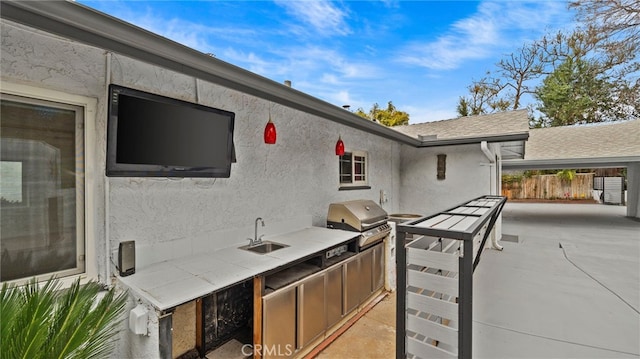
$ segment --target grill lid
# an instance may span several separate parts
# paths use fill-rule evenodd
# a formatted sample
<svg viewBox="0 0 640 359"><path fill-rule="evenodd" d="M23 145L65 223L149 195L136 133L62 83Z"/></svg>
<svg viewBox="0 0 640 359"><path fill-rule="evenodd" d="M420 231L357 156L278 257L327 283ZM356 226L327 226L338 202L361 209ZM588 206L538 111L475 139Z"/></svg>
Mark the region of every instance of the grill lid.
<svg viewBox="0 0 640 359"><path fill-rule="evenodd" d="M327 224L329 227L345 229L362 232L385 223L388 217L387 212L375 202L371 200L354 200L330 204L327 219Z"/></svg>

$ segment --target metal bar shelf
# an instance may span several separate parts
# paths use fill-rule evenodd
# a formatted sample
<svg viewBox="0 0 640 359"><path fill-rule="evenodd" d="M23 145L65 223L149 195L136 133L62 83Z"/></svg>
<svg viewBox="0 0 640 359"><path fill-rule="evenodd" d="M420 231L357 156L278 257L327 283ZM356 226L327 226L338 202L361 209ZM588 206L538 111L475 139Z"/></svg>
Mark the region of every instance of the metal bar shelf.
<svg viewBox="0 0 640 359"><path fill-rule="evenodd" d="M418 358L432 356L458 358L472 358L472 317L473 273L479 262L482 251L506 201L506 197L498 196L482 196L448 210L397 225L396 243L397 253L397 283L396 358ZM410 236L413 240L407 243L406 238Z"/></svg>

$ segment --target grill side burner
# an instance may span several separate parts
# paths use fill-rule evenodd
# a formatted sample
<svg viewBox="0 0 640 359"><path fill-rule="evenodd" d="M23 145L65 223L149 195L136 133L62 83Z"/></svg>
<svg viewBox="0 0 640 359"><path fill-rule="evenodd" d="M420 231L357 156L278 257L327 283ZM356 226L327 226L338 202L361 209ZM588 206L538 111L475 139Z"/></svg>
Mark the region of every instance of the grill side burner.
<svg viewBox="0 0 640 359"><path fill-rule="evenodd" d="M327 219L327 228L341 229L361 233L359 241L359 248L367 247L384 239L391 231L391 226L387 223L388 215L380 206L373 201L369 200L355 200L351 201L341 202L330 204Z"/></svg>

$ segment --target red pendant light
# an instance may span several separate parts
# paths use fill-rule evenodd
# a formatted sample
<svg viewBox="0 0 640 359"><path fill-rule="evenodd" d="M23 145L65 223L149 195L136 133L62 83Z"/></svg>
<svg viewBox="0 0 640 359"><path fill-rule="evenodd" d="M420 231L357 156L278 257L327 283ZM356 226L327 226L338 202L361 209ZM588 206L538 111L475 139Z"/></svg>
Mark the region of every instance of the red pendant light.
<svg viewBox="0 0 640 359"><path fill-rule="evenodd" d="M264 142L267 144L275 144L277 135L275 126L271 119L270 114L269 116L269 120L267 124L266 125L264 132Z"/></svg>
<svg viewBox="0 0 640 359"><path fill-rule="evenodd" d="M339 138L335 146L335 152L337 156L343 156L345 152L344 144L339 135Z"/></svg>

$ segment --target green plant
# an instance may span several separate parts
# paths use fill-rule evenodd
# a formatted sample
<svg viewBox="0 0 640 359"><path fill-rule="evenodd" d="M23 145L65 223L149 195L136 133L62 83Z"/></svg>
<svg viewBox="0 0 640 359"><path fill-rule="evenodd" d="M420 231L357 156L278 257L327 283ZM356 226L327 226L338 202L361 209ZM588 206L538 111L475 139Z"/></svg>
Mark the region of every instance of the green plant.
<svg viewBox="0 0 640 359"><path fill-rule="evenodd" d="M503 174L502 177L502 183L506 185L509 185L522 182L523 176L518 174L511 174L513 175L507 174Z"/></svg>
<svg viewBox="0 0 640 359"><path fill-rule="evenodd" d="M570 182L575 178L576 172L577 171L573 170L564 169L562 170L557 172L556 175L561 181L566 182Z"/></svg>
<svg viewBox="0 0 640 359"><path fill-rule="evenodd" d="M5 283L0 291L0 325L1 341L0 358L39 358L105 358L113 348L113 337L117 331L126 304L126 292L116 296L115 289L109 289L101 300L96 298L102 289L101 285L92 281L81 286L79 278L67 289L61 289L59 279L52 278L42 284L33 279L23 286L10 286Z"/></svg>

